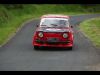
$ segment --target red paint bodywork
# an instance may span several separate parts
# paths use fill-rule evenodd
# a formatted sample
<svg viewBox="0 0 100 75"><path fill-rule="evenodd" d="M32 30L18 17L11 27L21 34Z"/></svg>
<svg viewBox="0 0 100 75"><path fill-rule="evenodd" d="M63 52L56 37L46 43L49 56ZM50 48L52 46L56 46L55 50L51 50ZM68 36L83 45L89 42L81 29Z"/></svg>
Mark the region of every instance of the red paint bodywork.
<svg viewBox="0 0 100 75"><path fill-rule="evenodd" d="M62 35L64 34L62 33L43 33L44 37L43 35L43 38L39 38L38 35L39 31L38 33L37 29L40 28L38 24L38 28L36 29L36 33L34 35L33 42L33 46L43 46L56 47L72 47L73 45L73 37L74 39L72 28L71 30L71 26L68 28L62 28L63 29L69 29L69 32L65 32L69 35L68 36L65 40ZM60 43L56 45L44 43L40 44L42 43L38 43L35 41L38 37L40 41L41 40L45 40L46 41L48 37L53 38L59 38L59 41L70 41L70 43L64 43L66 44ZM55 18L67 18L69 22L69 26L70 24L69 17L65 15L43 15L40 19L41 22L41 19L45 17L50 18L50 17ZM41 28L45 29L42 27L41 27ZM58 29L62 29L60 28L58 28ZM45 28L48 29L50 28ZM40 22L39 23L40 25ZM55 28L54 27L54 29L55 29Z"/></svg>

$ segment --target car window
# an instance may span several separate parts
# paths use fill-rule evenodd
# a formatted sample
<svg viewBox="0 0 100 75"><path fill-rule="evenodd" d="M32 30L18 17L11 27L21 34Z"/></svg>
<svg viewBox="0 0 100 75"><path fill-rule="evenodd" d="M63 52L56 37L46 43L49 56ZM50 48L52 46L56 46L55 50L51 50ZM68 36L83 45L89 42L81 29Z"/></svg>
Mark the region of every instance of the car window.
<svg viewBox="0 0 100 75"><path fill-rule="evenodd" d="M69 23L67 18L42 18L40 23L40 27L55 27L59 28L60 27L65 28L69 28Z"/></svg>

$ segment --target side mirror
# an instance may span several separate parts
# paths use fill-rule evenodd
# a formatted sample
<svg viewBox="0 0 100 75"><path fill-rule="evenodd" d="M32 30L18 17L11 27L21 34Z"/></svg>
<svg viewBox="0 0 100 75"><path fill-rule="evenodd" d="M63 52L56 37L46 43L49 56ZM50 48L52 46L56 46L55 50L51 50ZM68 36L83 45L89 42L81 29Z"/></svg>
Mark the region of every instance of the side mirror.
<svg viewBox="0 0 100 75"><path fill-rule="evenodd" d="M37 26L38 28L38 23Z"/></svg>
<svg viewBox="0 0 100 75"><path fill-rule="evenodd" d="M73 28L73 25L71 25L71 28Z"/></svg>

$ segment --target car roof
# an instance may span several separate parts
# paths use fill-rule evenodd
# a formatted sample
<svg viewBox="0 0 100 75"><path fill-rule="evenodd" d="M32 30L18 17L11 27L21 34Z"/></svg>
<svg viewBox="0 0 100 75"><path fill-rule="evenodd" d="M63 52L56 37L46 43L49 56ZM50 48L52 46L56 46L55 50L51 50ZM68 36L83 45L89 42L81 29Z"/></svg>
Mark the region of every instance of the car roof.
<svg viewBox="0 0 100 75"><path fill-rule="evenodd" d="M45 18L43 17L48 18L68 18L69 20L69 16L65 15L61 15L57 14L59 15L55 14L48 14L44 15L40 18Z"/></svg>

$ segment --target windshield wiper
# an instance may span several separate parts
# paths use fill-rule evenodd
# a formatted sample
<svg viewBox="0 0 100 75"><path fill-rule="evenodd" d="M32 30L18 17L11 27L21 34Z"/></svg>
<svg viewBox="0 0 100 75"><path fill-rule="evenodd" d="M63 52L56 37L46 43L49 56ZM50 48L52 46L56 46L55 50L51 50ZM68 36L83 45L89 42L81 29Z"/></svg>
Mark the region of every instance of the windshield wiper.
<svg viewBox="0 0 100 75"><path fill-rule="evenodd" d="M46 25L40 25L43 26L48 26Z"/></svg>
<svg viewBox="0 0 100 75"><path fill-rule="evenodd" d="M47 27L48 27L48 25L42 25L40 26Z"/></svg>
<svg viewBox="0 0 100 75"><path fill-rule="evenodd" d="M50 27L47 25L41 25L41 26L50 28L54 28L55 27Z"/></svg>
<svg viewBox="0 0 100 75"><path fill-rule="evenodd" d="M56 29L58 25L54 24L50 24L53 25Z"/></svg>
<svg viewBox="0 0 100 75"><path fill-rule="evenodd" d="M50 24L54 26L59 26L55 24L54 24Z"/></svg>
<svg viewBox="0 0 100 75"><path fill-rule="evenodd" d="M62 29L64 27L58 26Z"/></svg>

